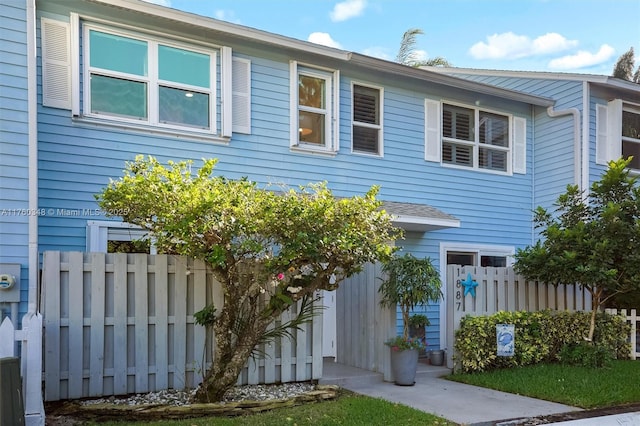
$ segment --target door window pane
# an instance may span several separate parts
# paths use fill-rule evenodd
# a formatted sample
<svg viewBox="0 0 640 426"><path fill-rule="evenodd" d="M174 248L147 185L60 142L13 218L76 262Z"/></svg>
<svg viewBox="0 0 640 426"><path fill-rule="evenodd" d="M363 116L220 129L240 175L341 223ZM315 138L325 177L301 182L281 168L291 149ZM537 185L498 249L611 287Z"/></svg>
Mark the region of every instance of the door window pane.
<svg viewBox="0 0 640 426"><path fill-rule="evenodd" d="M159 75L160 80L170 81L207 88L210 88L210 59L209 55L161 45L158 47Z"/></svg>
<svg viewBox="0 0 640 426"><path fill-rule="evenodd" d="M147 87L146 83L133 81L93 74L90 78L91 88L91 112L99 114L110 114L119 116L143 119L147 119Z"/></svg>
<svg viewBox="0 0 640 426"><path fill-rule="evenodd" d="M139 40L92 30L90 32L90 66L94 67L141 76L148 76L147 49L147 43Z"/></svg>
<svg viewBox="0 0 640 426"><path fill-rule="evenodd" d="M475 261L476 257L475 253L457 252L447 252L447 265L452 264L466 266L475 266Z"/></svg>
<svg viewBox="0 0 640 426"><path fill-rule="evenodd" d="M209 128L210 124L209 119L209 95L186 90L177 89L168 87L160 86L159 91L159 118L160 122L170 124L184 125L202 128Z"/></svg>

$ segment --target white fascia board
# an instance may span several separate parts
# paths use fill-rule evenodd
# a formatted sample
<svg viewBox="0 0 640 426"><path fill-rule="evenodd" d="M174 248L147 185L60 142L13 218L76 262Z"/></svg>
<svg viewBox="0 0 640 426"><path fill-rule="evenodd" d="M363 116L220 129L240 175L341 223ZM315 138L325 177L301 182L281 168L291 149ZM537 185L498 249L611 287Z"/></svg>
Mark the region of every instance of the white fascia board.
<svg viewBox="0 0 640 426"><path fill-rule="evenodd" d="M393 215L392 220L393 224L409 231L430 231L448 228L460 228L460 220L454 219L447 219L431 218L403 215Z"/></svg>

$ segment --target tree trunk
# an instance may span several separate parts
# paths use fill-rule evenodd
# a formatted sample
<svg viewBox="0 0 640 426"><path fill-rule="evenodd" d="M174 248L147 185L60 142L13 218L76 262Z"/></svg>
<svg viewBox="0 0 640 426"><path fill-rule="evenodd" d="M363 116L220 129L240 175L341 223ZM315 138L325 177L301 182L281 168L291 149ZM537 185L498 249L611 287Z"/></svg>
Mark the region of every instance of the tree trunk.
<svg viewBox="0 0 640 426"><path fill-rule="evenodd" d="M215 347L214 358L212 367L207 373L202 383L196 392L195 396L195 400L199 402L216 402L221 400L227 390L236 384L238 377L251 354L253 349L266 329L267 324L262 321L255 320L254 326L248 328L233 342L229 342L229 334L224 331L229 329L224 327L224 325L214 326L215 332Z"/></svg>

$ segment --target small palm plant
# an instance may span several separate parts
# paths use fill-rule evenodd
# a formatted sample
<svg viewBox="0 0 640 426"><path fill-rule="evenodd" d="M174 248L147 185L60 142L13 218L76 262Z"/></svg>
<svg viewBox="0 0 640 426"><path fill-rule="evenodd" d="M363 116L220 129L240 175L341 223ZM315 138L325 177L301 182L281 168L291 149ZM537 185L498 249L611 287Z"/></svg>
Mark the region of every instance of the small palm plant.
<svg viewBox="0 0 640 426"><path fill-rule="evenodd" d="M420 259L408 253L403 255L397 255L383 265L382 272L386 274L378 291L381 295L380 306L394 308L399 305L402 314L403 324L403 340L409 340L410 311L418 305L426 304L440 300L442 296L440 275L434 266L431 259L427 257Z"/></svg>

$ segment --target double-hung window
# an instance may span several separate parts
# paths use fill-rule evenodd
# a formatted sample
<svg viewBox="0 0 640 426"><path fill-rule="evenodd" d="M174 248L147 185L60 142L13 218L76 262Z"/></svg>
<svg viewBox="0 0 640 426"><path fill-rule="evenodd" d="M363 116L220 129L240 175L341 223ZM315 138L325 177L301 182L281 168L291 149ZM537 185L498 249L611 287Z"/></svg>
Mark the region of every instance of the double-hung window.
<svg viewBox="0 0 640 426"><path fill-rule="evenodd" d="M443 104L442 109L442 161L446 164L504 172L509 172L510 156L510 118L505 115L455 105Z"/></svg>
<svg viewBox="0 0 640 426"><path fill-rule="evenodd" d="M300 65L292 60L291 65L291 94L292 126L291 145L298 148L311 150L328 151L337 151L335 121L334 117L337 112L336 102L337 98L336 90L338 77L337 71L332 72Z"/></svg>
<svg viewBox="0 0 640 426"><path fill-rule="evenodd" d="M640 172L640 104L626 103L619 99L611 100L607 105L598 104L596 108L596 123L597 128L596 145L596 160L598 164L606 165L608 161L615 160L621 157L625 158L633 157L628 167Z"/></svg>
<svg viewBox="0 0 640 426"><path fill-rule="evenodd" d="M352 136L352 150L354 152L378 155L382 155L382 129L381 118L382 96L383 90L380 88L376 88L357 84L353 84L352 89L353 96L352 103L352 121L353 125Z"/></svg>
<svg viewBox="0 0 640 426"><path fill-rule="evenodd" d="M189 46L178 45L161 40L87 25L84 32L85 48L85 115L95 116L172 128L215 133L215 52Z"/></svg>

